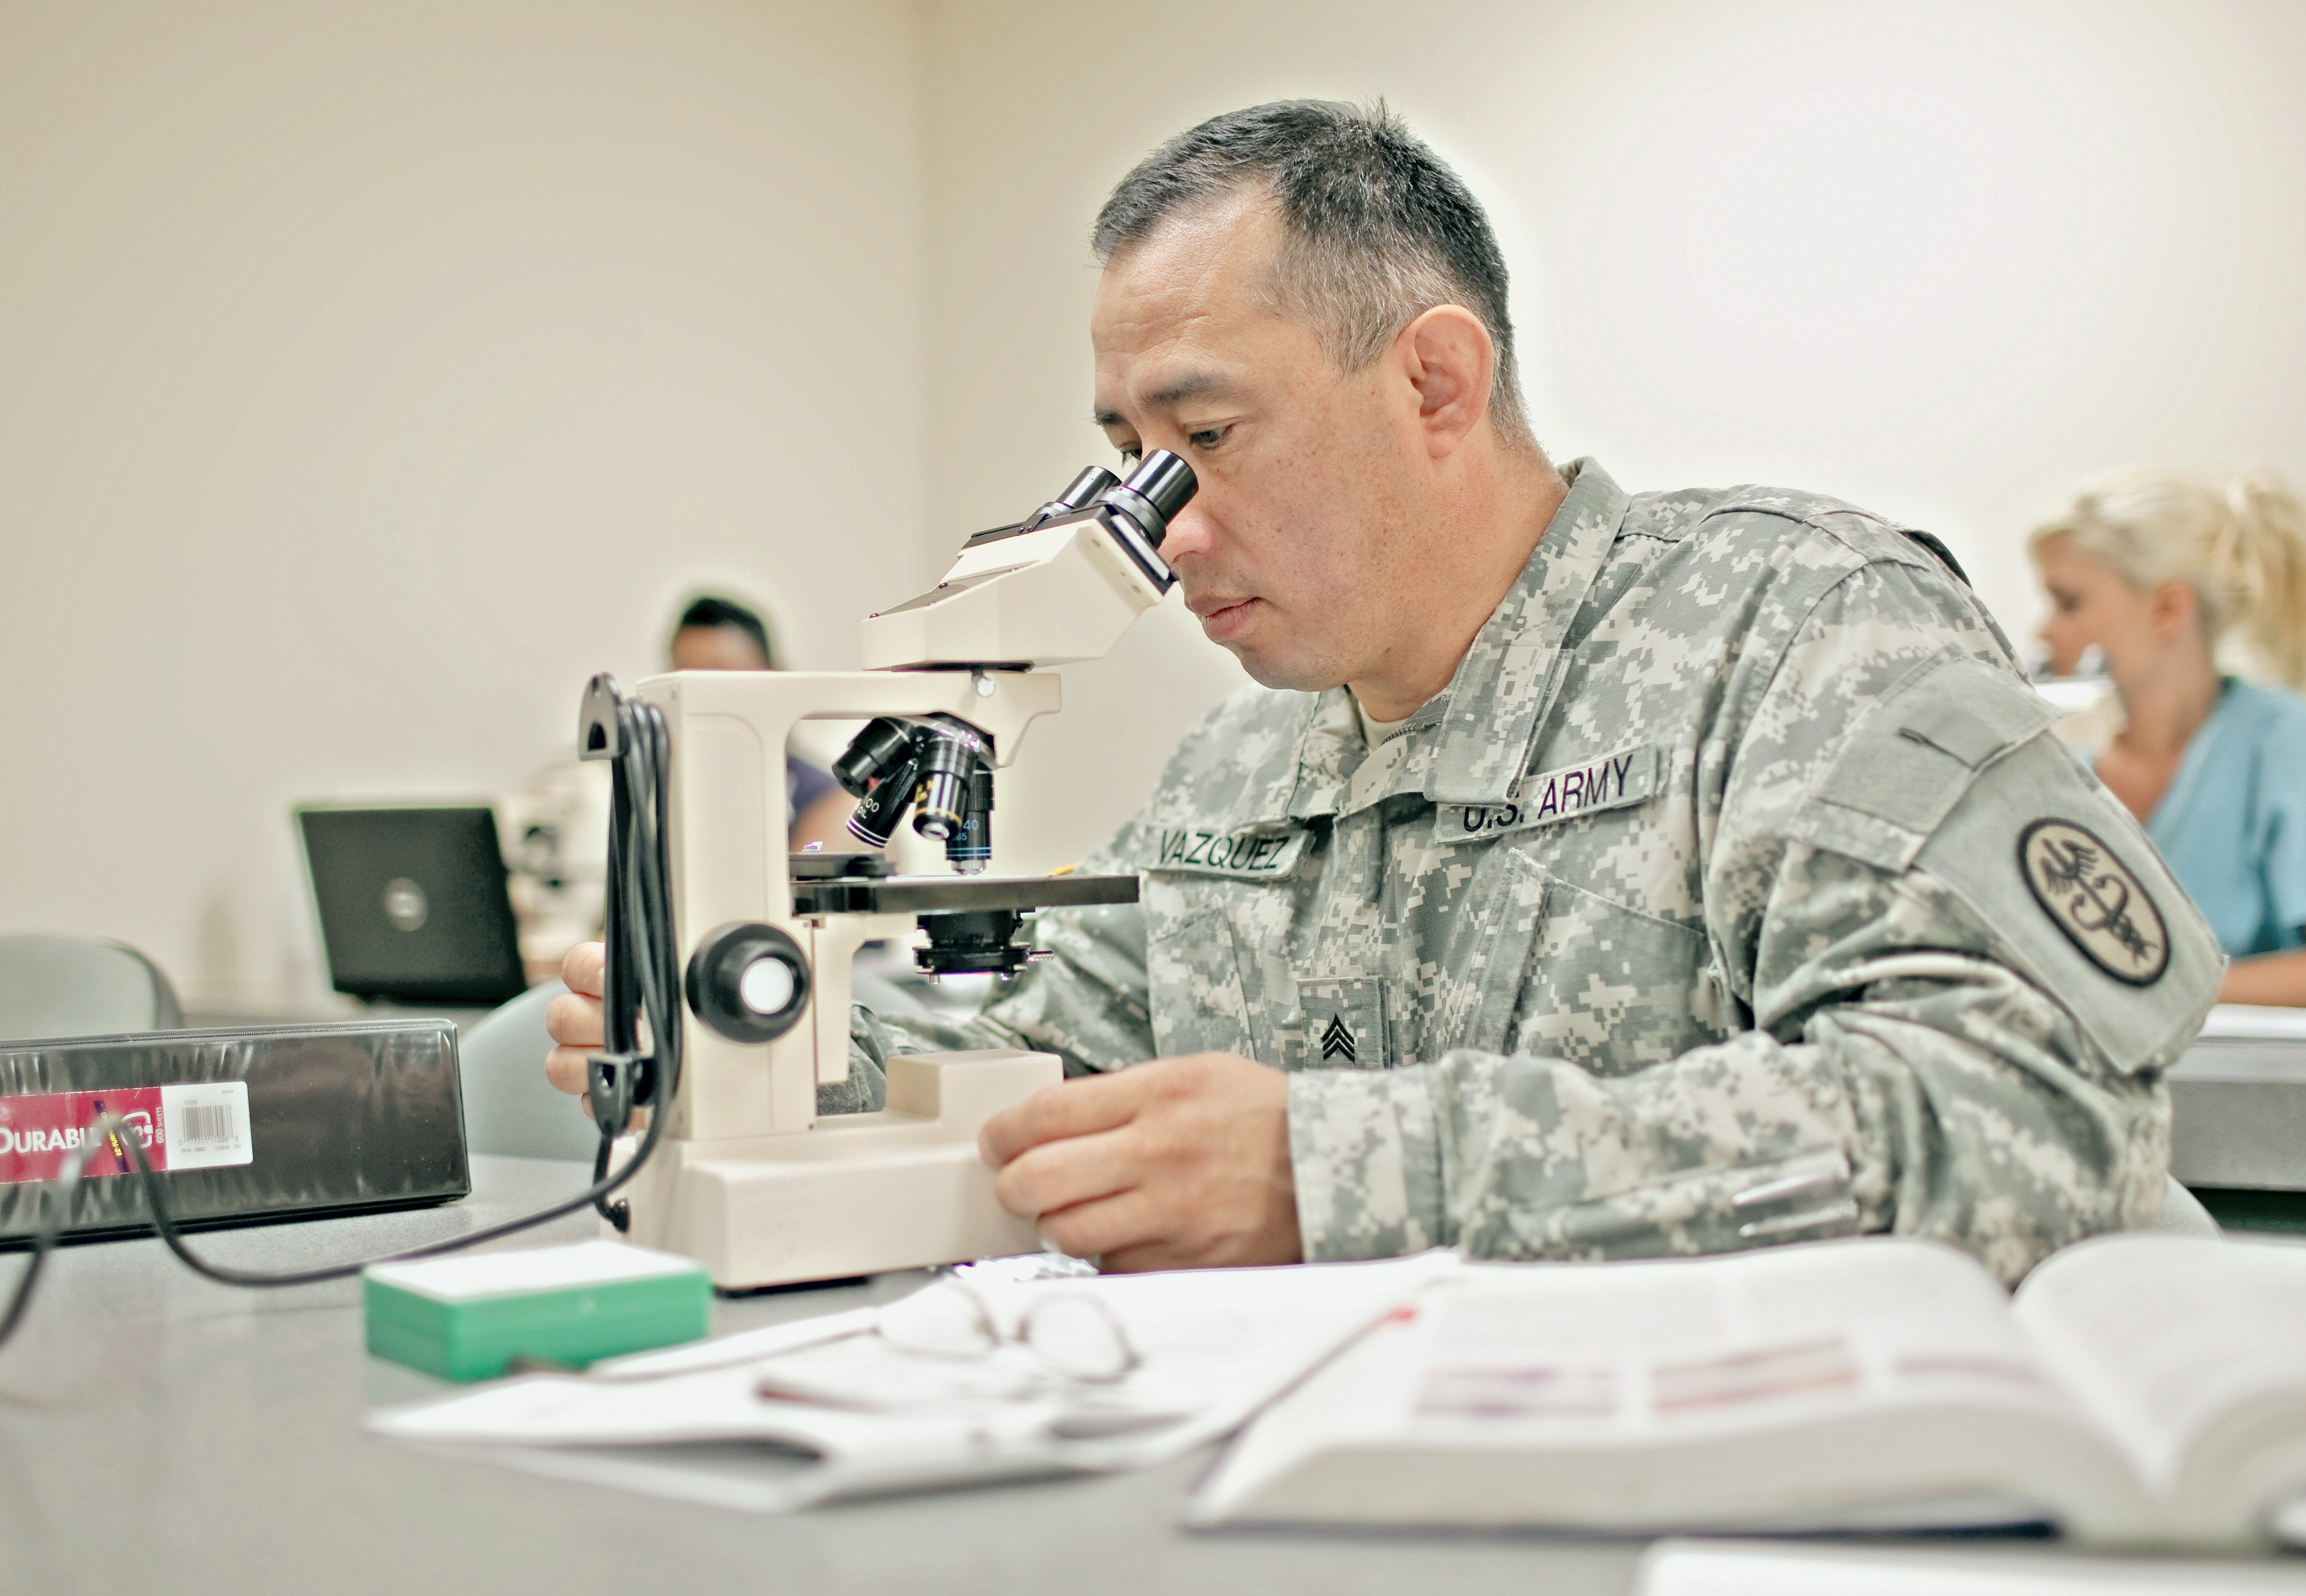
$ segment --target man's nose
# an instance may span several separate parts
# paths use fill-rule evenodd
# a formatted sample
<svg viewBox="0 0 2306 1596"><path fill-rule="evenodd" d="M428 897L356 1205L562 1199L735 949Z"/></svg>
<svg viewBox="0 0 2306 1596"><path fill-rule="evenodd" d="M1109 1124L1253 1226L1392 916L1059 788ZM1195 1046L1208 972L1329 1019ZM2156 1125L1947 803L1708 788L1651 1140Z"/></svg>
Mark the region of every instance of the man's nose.
<svg viewBox="0 0 2306 1596"><path fill-rule="evenodd" d="M1215 526L1206 510L1198 504L1190 504L1170 521L1159 552L1174 568L1182 560L1205 558L1210 550Z"/></svg>

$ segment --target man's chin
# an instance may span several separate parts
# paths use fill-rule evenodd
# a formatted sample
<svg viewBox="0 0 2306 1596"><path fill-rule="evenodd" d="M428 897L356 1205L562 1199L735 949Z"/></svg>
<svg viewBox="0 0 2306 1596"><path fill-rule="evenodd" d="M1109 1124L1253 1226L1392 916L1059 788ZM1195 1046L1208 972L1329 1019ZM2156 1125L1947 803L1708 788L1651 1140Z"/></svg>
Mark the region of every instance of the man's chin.
<svg viewBox="0 0 2306 1596"><path fill-rule="evenodd" d="M1269 688L1318 693L1343 684L1341 678L1303 662L1277 659L1262 651L1233 643L1221 644L1235 655L1247 675L1260 686Z"/></svg>

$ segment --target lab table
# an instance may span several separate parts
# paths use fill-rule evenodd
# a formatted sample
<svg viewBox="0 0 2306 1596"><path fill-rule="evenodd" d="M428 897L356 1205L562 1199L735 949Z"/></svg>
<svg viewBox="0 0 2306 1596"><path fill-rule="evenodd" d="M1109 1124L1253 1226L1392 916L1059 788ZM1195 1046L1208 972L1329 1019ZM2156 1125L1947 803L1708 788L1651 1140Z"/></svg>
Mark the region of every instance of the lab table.
<svg viewBox="0 0 2306 1596"><path fill-rule="evenodd" d="M53 1256L26 1324L0 1353L0 1589L14 1596L149 1590L176 1596L402 1596L425 1591L636 1596L654 1592L936 1592L939 1596L1214 1592L1567 1596L1628 1591L1642 1545L1633 1541L1524 1535L1184 1532L1178 1509L1210 1453L1139 1473L969 1489L767 1515L553 1479L443 1451L420 1451L365 1434L365 1412L453 1388L364 1353L357 1280L252 1292L203 1281L145 1239L72 1246ZM560 1161L477 1157L472 1199L440 1208L204 1233L192 1244L219 1262L276 1271L374 1255L473 1230L581 1190L587 1170ZM716 1301L715 1331L724 1333L891 1299L922 1279L913 1274ZM1971 1566L2071 1556L2056 1543L1990 1538L1900 1543ZM2306 1577L2289 1558L2208 1570L2207 1587L2259 1591ZM594 1222L579 1214L494 1247L584 1237ZM0 1260L0 1288L21 1267L21 1255Z"/></svg>

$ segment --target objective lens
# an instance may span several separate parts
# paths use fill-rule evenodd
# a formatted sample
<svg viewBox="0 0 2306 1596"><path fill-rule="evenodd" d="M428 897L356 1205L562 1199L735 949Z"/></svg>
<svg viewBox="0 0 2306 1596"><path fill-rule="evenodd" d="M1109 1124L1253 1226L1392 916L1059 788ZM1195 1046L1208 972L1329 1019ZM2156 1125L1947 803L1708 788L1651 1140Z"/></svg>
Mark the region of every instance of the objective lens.
<svg viewBox="0 0 2306 1596"><path fill-rule="evenodd" d="M918 808L913 824L918 834L949 843L964 832L969 784L978 767L976 753L959 738L942 731L934 731L921 760Z"/></svg>
<svg viewBox="0 0 2306 1596"><path fill-rule="evenodd" d="M846 825L850 835L868 847L876 849L885 847L920 786L918 761L909 758L894 773L882 778L871 791L860 797Z"/></svg>
<svg viewBox="0 0 2306 1596"><path fill-rule="evenodd" d="M990 858L991 814L994 805L993 772L980 762L969 777L962 809L961 832L944 841L944 852L948 862L959 874L974 875L986 870Z"/></svg>
<svg viewBox="0 0 2306 1596"><path fill-rule="evenodd" d="M875 782L884 781L913 757L912 730L906 723L882 716L870 721L852 740L846 751L832 765L833 773L842 787L852 795L864 798L872 789Z"/></svg>

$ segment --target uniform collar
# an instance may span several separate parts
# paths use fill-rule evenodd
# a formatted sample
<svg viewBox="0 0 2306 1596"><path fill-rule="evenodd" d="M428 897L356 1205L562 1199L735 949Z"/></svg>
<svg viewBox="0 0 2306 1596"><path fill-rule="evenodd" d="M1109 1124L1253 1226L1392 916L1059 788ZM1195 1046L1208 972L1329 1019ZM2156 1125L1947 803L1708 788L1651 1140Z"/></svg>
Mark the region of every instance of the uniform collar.
<svg viewBox="0 0 2306 1596"><path fill-rule="evenodd" d="M1236 824L1253 827L1352 813L1400 792L1417 792L1436 802L1487 804L1507 801L1526 764L1533 738L1557 689L1562 639L1597 576L1626 514L1629 498L1595 462L1582 457L1563 471L1570 487L1520 576L1473 643L1449 686L1379 751L1366 750L1352 697L1343 687L1307 696L1292 760L1249 784Z"/></svg>
<svg viewBox="0 0 2306 1596"><path fill-rule="evenodd" d="M1592 458L1580 458L1566 470L1570 487L1517 581L1469 648L1448 692L1423 795L1437 803L1484 804L1509 801L1530 756L1533 737L1558 690L1563 641L1617 538L1630 499Z"/></svg>

